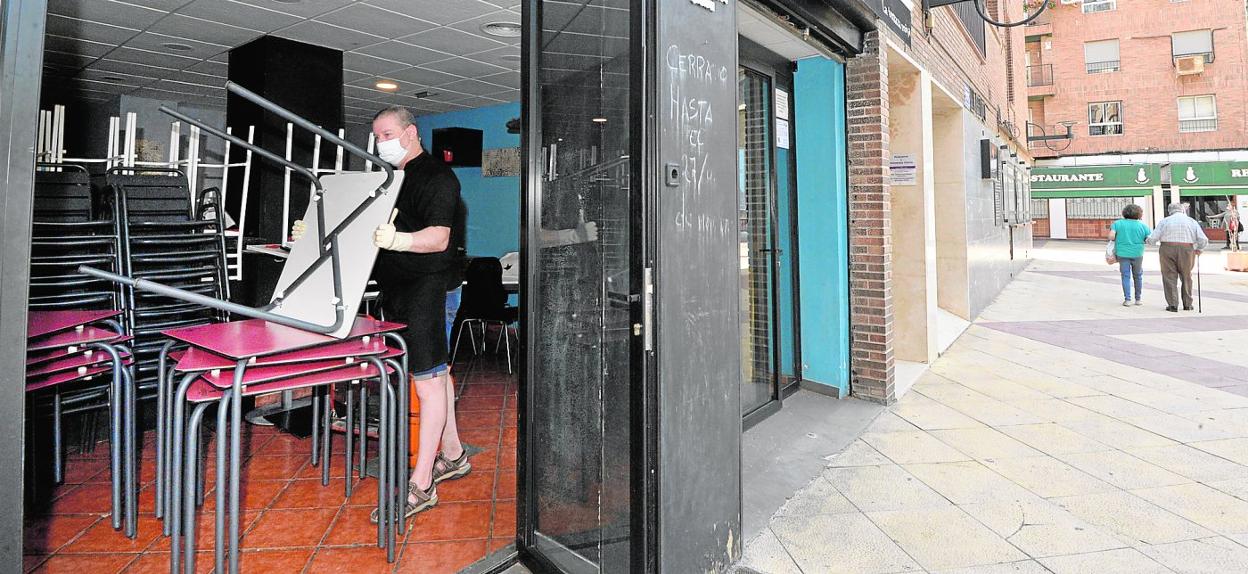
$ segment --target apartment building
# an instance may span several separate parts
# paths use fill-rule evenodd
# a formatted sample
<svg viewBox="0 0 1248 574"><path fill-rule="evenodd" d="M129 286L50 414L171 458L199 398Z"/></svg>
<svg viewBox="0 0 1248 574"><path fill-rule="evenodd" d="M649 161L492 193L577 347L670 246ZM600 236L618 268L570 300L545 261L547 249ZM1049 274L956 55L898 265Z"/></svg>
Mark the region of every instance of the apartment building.
<svg viewBox="0 0 1248 574"><path fill-rule="evenodd" d="M1056 238L1089 239L1106 237L1108 226L1127 202L1141 204L1150 223L1163 216L1163 205L1177 200L1191 205L1191 214L1208 226L1207 234L1216 242L1224 239L1218 216L1231 200L1248 207L1248 23L1243 0L1060 0L1051 2L1044 15L1025 28L1029 144L1039 166L1032 175L1036 235Z"/></svg>

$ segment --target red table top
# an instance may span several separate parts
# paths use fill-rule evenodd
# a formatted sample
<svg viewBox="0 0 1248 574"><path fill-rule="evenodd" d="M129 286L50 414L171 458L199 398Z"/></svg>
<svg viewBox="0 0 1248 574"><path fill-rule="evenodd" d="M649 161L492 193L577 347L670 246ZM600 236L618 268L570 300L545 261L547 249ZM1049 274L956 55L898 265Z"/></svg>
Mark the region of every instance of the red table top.
<svg viewBox="0 0 1248 574"><path fill-rule="evenodd" d="M253 385L301 376L324 372L342 368L346 366L354 365L358 368L366 363L354 357L343 358L315 361L305 361L294 363L286 363L264 366L249 366L243 374L242 385ZM232 386L234 377L233 370L215 370L204 374L202 378L218 388L227 388ZM399 351L395 349L385 353L380 359L392 358L399 355Z"/></svg>
<svg viewBox="0 0 1248 574"><path fill-rule="evenodd" d="M120 315L120 311L114 310L66 310L46 311L30 310L28 314L28 339L39 337L81 325L85 325Z"/></svg>
<svg viewBox="0 0 1248 574"><path fill-rule="evenodd" d="M27 352L26 365L28 369L53 361L62 360L82 351L75 349L75 353L70 353L67 347L62 347L49 350ZM132 340L129 335L124 337L117 337L115 340L109 341L109 344L122 344Z"/></svg>
<svg viewBox="0 0 1248 574"><path fill-rule="evenodd" d="M256 395L345 382L370 378L378 376L377 368L368 363L363 363L333 370L247 386L242 390L245 396ZM218 400L223 396L224 390L213 385L201 377L188 388L187 401L200 402ZM387 365L387 372L393 374L395 370Z"/></svg>
<svg viewBox="0 0 1248 574"><path fill-rule="evenodd" d="M101 375L107 377L112 371L111 366L98 366L96 367L89 367L82 371L65 371L27 380L26 391L31 392L58 385L89 380ZM125 363L129 366L133 360L127 359Z"/></svg>
<svg viewBox="0 0 1248 574"><path fill-rule="evenodd" d="M26 373L27 378L38 377L65 371L76 370L80 367L88 367L103 363L111 363L112 357L109 353L97 350L87 350L68 355L56 360L44 363L36 367L28 367ZM120 351L119 356L124 360L129 359L129 354Z"/></svg>
<svg viewBox="0 0 1248 574"><path fill-rule="evenodd" d="M326 345L256 358L254 362L249 362L249 370L259 367L291 363L356 357L380 354L387 350L383 338L373 336L366 344L362 338L355 338ZM176 351L170 354L170 358L176 362L174 369L180 372L196 372L217 369L233 371L237 361L197 347L190 347L183 351Z"/></svg>
<svg viewBox="0 0 1248 574"><path fill-rule="evenodd" d="M234 360L265 356L339 342L339 339L257 319L244 320L175 329L162 332L167 336ZM404 329L406 325L386 322L363 316L357 318L348 339Z"/></svg>
<svg viewBox="0 0 1248 574"><path fill-rule="evenodd" d="M89 343L102 342L110 343L117 342L125 337L112 330L87 326L80 331L76 329L69 330L44 336L37 340L28 340L27 352L50 350L72 347L80 347Z"/></svg>

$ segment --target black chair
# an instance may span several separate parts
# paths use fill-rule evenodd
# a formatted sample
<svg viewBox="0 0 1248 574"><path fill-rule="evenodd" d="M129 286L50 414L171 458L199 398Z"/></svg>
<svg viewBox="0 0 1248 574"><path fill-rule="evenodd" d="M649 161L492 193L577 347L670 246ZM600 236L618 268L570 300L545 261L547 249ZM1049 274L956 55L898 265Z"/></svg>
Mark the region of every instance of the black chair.
<svg viewBox="0 0 1248 574"><path fill-rule="evenodd" d="M466 283L462 290L460 307L456 318L457 334L450 361L454 365L464 330L468 331L475 355L477 351L476 336L473 330L474 325L481 326L481 351L485 350L487 326L497 325L501 331L495 346L495 354L504 342L506 347L508 374L512 373L510 334L509 326L518 321L518 308L507 305L508 296L502 282L502 267L499 259L490 257L470 259L465 274Z"/></svg>

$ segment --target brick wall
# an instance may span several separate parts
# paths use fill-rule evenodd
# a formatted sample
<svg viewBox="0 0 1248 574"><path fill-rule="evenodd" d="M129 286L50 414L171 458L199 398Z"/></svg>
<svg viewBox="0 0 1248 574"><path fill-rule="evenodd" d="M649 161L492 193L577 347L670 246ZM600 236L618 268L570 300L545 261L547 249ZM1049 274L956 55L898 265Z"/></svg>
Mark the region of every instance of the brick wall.
<svg viewBox="0 0 1248 574"><path fill-rule="evenodd" d="M1033 221L1033 227L1032 229L1033 237L1039 237L1048 238L1050 235L1050 220L1047 218L1035 218Z"/></svg>
<svg viewBox="0 0 1248 574"><path fill-rule="evenodd" d="M1075 219L1069 218L1066 220L1067 234L1067 239L1108 239L1109 228L1116 219Z"/></svg>
<svg viewBox="0 0 1248 574"><path fill-rule="evenodd" d="M1248 48L1244 0L1119 0L1114 11L1084 14L1078 4L1051 7L1052 35L1034 36L1043 61L1054 65L1055 95L1043 98L1045 118L1048 123L1069 120L1080 122L1075 128L1075 141L1058 155L1239 149L1248 148ZM1199 29L1213 29L1215 58L1200 75L1177 76L1172 63L1170 33ZM1218 124L1216 132L1178 133L1177 97L1183 96L1215 94ZM1087 103L1100 101L1122 101L1123 135L1089 136ZM1118 38L1121 67L1117 72L1088 74L1084 65L1084 42Z"/></svg>
<svg viewBox="0 0 1248 574"><path fill-rule="evenodd" d="M907 46L881 23L880 30L866 35L864 53L847 61L847 113L849 153L850 267L852 374L851 393L861 398L884 403L894 401L893 350L894 311L891 290L892 279L890 189L888 183L889 133L888 52L882 39L888 37L893 45L929 72L934 82L960 103L968 86L986 98L990 109L986 122L989 132L995 132L1026 158L1024 133L1027 107L1022 29L988 27L985 52L981 54L950 7L933 9L930 30L921 9L913 10L911 46ZM997 9L999 19L1020 20L1021 4L1009 2ZM997 131L998 117L1016 126L1011 134ZM1012 35L1013 50L1006 52L1006 35ZM1009 90L1006 81L1012 81L1015 89Z"/></svg>
<svg viewBox="0 0 1248 574"><path fill-rule="evenodd" d="M879 32L870 32L864 39L865 49L863 54L848 61L846 94L849 155L850 295L852 395L878 402L888 402L893 396L893 305L891 291L891 198L888 184L889 120L887 52L881 48Z"/></svg>

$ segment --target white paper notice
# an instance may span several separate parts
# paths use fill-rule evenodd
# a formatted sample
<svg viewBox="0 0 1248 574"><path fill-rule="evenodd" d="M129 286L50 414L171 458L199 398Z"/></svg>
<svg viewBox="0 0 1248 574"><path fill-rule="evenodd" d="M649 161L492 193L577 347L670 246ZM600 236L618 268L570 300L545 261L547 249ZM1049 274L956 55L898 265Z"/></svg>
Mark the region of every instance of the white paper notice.
<svg viewBox="0 0 1248 574"><path fill-rule="evenodd" d="M790 149L790 143L789 122L784 119L776 119L776 147L783 149Z"/></svg>
<svg viewBox="0 0 1248 574"><path fill-rule="evenodd" d="M890 164L890 181L892 185L917 185L917 164L915 155L911 154L892 154Z"/></svg>
<svg viewBox="0 0 1248 574"><path fill-rule="evenodd" d="M789 93L780 89L775 89L774 103L775 107L775 116L780 119L789 120Z"/></svg>

